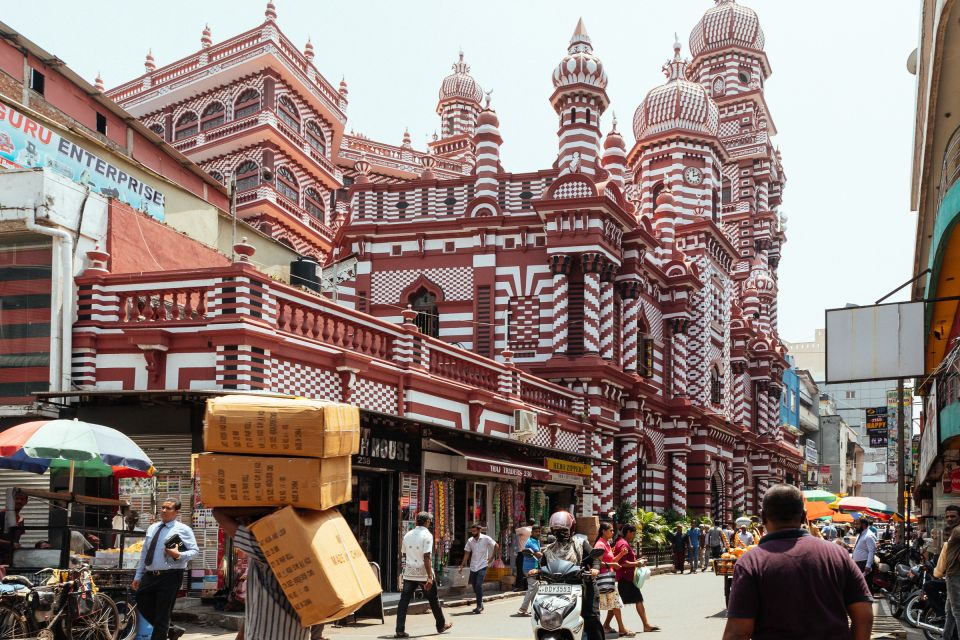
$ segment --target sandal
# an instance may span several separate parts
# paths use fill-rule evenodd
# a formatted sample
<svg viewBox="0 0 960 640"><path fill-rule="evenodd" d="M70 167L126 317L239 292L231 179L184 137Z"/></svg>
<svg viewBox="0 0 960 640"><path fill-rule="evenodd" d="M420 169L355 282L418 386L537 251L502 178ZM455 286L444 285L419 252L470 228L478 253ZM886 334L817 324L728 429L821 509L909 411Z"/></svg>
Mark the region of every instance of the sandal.
<svg viewBox="0 0 960 640"><path fill-rule="evenodd" d="M650 626L649 628L645 628L643 631L644 633L653 632L657 632L661 630L660 627L656 626Z"/></svg>
<svg viewBox="0 0 960 640"><path fill-rule="evenodd" d="M634 637L636 636L636 632L628 630L624 632L618 632L618 637L623 638L627 638Z"/></svg>

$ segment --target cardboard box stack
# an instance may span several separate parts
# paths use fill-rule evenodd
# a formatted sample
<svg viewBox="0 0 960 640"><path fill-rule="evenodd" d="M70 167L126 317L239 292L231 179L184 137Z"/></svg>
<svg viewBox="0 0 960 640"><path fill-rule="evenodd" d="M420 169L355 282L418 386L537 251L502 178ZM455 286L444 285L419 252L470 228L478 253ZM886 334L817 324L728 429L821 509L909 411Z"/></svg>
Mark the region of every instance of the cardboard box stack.
<svg viewBox="0 0 960 640"><path fill-rule="evenodd" d="M198 456L197 470L201 499L206 507L279 507L250 526L281 586L305 626L323 623L349 615L381 593L381 586L353 533L335 507L351 500L351 456L359 451L359 412L356 407L314 400L236 395L210 399L207 404L204 435L205 454Z"/></svg>

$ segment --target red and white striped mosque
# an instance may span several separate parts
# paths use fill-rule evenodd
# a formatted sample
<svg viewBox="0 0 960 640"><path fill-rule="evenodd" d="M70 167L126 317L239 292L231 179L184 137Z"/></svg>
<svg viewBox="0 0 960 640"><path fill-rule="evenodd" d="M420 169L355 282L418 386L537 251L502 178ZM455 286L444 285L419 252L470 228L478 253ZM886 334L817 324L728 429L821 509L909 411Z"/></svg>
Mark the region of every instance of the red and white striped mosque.
<svg viewBox="0 0 960 640"><path fill-rule="evenodd" d="M270 390L351 401L370 411L598 460L582 493L584 512L610 511L623 501L649 508L720 514L756 512L765 489L776 482L799 483L802 460L794 435L780 424L778 412L786 353L777 330L777 269L785 234L779 211L785 178L763 89L771 71L757 14L734 0L715 0L692 30L686 52L679 41L663 66L665 78L634 109L631 147L625 123L600 124L610 107L602 42L593 42L581 20L559 55L548 100L558 124L556 160L538 171L512 172L501 164L499 120L521 115L497 112L478 81L462 55L439 84L438 134L425 150L414 149L408 135L396 146L347 131L348 87L330 83L314 65L313 45L295 46L279 29L276 6L269 2L263 24L218 44L206 28L199 51L163 67L148 53L144 74L105 93L219 181L236 181L238 216L271 237L326 265L343 265L346 275L326 298L269 279L247 264L237 277L212 279L210 299L224 305L224 279L251 309L250 328L231 341L219 340L215 356L177 332L168 339L166 380L203 367L221 388ZM90 328L91 364L106 333L89 317L77 329ZM97 296L109 294L109 277L79 285ZM517 409L533 411L535 424L516 425ZM210 325L191 330L202 334L223 319L207 308Z"/></svg>

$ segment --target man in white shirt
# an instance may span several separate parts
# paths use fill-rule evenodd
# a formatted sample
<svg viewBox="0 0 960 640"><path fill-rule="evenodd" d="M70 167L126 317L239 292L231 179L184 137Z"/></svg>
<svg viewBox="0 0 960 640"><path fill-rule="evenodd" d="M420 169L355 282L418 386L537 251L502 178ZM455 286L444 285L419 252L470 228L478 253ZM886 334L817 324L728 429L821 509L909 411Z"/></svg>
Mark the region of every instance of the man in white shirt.
<svg viewBox="0 0 960 640"><path fill-rule="evenodd" d="M442 633L452 628L452 623L446 622L438 599L438 594L432 562L433 537L429 530L433 522L433 515L428 512L419 512L416 519L417 526L404 536L401 550L404 555L403 584L396 620L396 638L410 638L409 634L405 631L405 624L409 603L416 589L421 586L435 618L437 632Z"/></svg>
<svg viewBox="0 0 960 640"><path fill-rule="evenodd" d="M490 537L481 533L480 524L475 524L470 527L471 536L465 546L465 554L460 566L461 574L465 565L469 565L469 584L473 587L476 597L476 607L472 612L479 615L483 610L483 584L488 566L500 552L500 546Z"/></svg>
<svg viewBox="0 0 960 640"><path fill-rule="evenodd" d="M875 534L870 530L871 520L866 517L861 517L858 522L859 534L853 551L852 558L854 562L861 570L865 575L872 570L877 542Z"/></svg>
<svg viewBox="0 0 960 640"><path fill-rule="evenodd" d="M754 543L754 535L749 531L747 529L746 525L741 525L735 537L735 542L733 546L747 547Z"/></svg>

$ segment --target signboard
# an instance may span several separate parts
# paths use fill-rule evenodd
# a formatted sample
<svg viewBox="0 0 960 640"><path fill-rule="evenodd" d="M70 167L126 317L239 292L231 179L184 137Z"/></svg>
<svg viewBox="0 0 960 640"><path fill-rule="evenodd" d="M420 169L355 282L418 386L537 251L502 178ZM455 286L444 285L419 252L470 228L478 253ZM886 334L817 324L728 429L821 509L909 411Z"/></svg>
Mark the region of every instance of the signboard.
<svg viewBox="0 0 960 640"><path fill-rule="evenodd" d="M154 187L141 181L120 168L56 133L20 112L4 104L0 104L0 167L11 168L34 168L43 167L106 196L115 198L159 220L164 220L164 194Z"/></svg>
<svg viewBox="0 0 960 640"><path fill-rule="evenodd" d="M588 464L566 461L553 458L545 458L545 464L546 468L552 471L567 474L589 477L592 475L592 466Z"/></svg>
<svg viewBox="0 0 960 640"><path fill-rule="evenodd" d="M887 390L887 411L889 418L888 425L887 460L887 482L897 482L901 461L897 462L900 455L900 444L898 438L898 431L897 422L898 418L897 407L897 390ZM903 408L905 425L910 425L912 421L911 411L912 407L912 389L905 388L901 399ZM907 452L909 456L909 447Z"/></svg>
<svg viewBox="0 0 960 640"><path fill-rule="evenodd" d="M819 460L818 453L815 442L812 439L808 438L805 444L805 461L810 464L816 465Z"/></svg>
<svg viewBox="0 0 960 640"><path fill-rule="evenodd" d="M910 302L826 310L826 383L834 383L921 377L924 373L924 302Z"/></svg>
<svg viewBox="0 0 960 640"><path fill-rule="evenodd" d="M868 408L865 409L865 420L866 432L869 441L868 444L870 448L886 448L888 435L888 409L885 405L884 407Z"/></svg>
<svg viewBox="0 0 960 640"><path fill-rule="evenodd" d="M353 464L359 466L383 468L409 472L418 472L420 467L420 460L421 454L419 437L409 436L401 432L362 427L360 435L360 444L358 454L353 456Z"/></svg>
<svg viewBox="0 0 960 640"><path fill-rule="evenodd" d="M939 427L936 385L934 384L928 397L925 409L925 422L923 430L920 436L919 451L919 459L915 476L917 484L924 482L938 453L939 445Z"/></svg>
<svg viewBox="0 0 960 640"><path fill-rule="evenodd" d="M549 472L545 469L502 463L480 459L467 458L467 467L469 470L493 474L520 479L528 479L544 481L549 480L551 476Z"/></svg>

